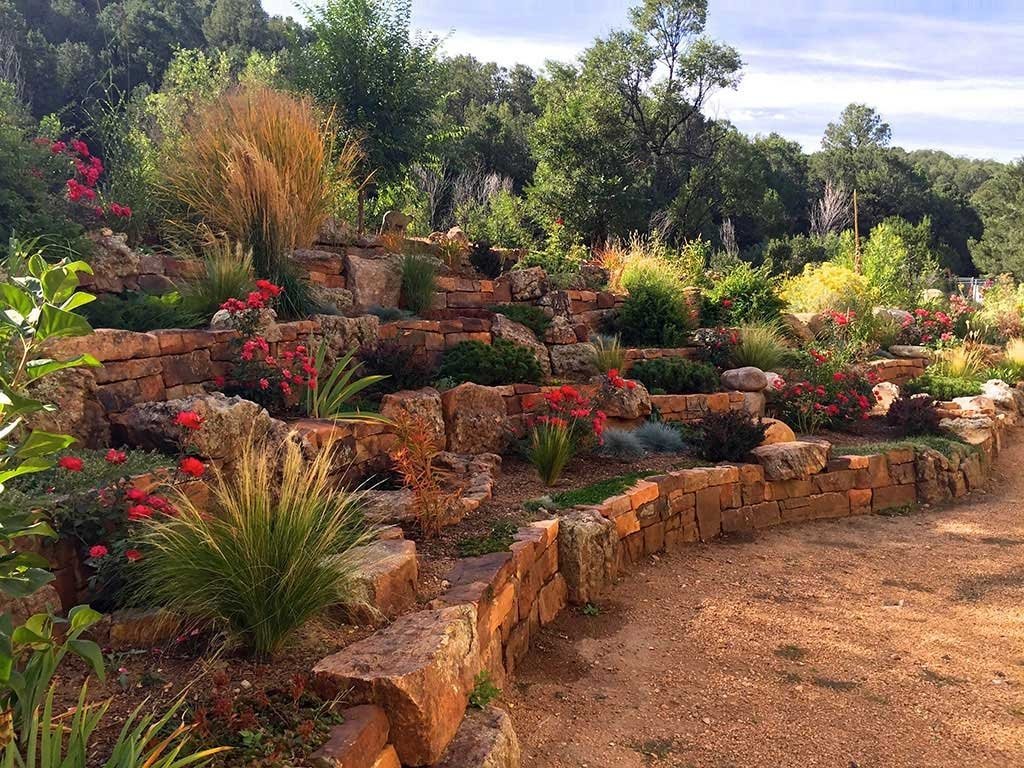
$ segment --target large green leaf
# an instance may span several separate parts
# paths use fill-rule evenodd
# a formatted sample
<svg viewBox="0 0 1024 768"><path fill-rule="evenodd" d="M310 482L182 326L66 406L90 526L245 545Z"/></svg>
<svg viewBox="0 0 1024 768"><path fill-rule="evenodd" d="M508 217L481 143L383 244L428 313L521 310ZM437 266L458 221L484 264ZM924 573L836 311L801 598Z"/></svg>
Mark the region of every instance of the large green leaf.
<svg viewBox="0 0 1024 768"><path fill-rule="evenodd" d="M99 646L93 641L81 639L72 639L67 643L70 650L88 662L97 676L102 680L105 678L105 672L102 652Z"/></svg>
<svg viewBox="0 0 1024 768"><path fill-rule="evenodd" d="M89 324L83 317L61 309L55 306L47 304L42 307L36 333L36 339L41 341L49 338L81 336L89 334L92 330Z"/></svg>
<svg viewBox="0 0 1024 768"><path fill-rule="evenodd" d="M82 354L75 358L64 361L60 361L48 359L38 359L29 362L26 367L26 372L30 380L34 380L57 371L78 367L102 367L101 363L94 357L88 354Z"/></svg>
<svg viewBox="0 0 1024 768"><path fill-rule="evenodd" d="M9 309L13 310L22 318L27 317L35 307L35 303L31 295L26 291L11 283L5 282L0 285L0 298Z"/></svg>
<svg viewBox="0 0 1024 768"><path fill-rule="evenodd" d="M54 575L44 568L19 568L6 572L6 568L0 567L0 591L11 597L18 598L28 597L46 585L54 580Z"/></svg>
<svg viewBox="0 0 1024 768"><path fill-rule="evenodd" d="M33 430L17 449L14 455L20 459L26 459L52 455L70 446L76 442L76 438L68 435L51 433L39 430Z"/></svg>

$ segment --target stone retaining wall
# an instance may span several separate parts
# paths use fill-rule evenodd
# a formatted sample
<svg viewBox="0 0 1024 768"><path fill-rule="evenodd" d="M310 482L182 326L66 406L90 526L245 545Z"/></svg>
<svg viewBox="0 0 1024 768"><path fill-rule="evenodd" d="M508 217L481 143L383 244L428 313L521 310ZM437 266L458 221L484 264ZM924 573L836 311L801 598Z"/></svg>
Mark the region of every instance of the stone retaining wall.
<svg viewBox="0 0 1024 768"><path fill-rule="evenodd" d="M901 386L924 373L929 361L923 358L912 358L908 359L885 359L872 361L867 364L867 369L875 373L878 382L889 382Z"/></svg>
<svg viewBox="0 0 1024 768"><path fill-rule="evenodd" d="M754 413L764 414L764 395L760 393L746 393L734 391L704 394L651 395L652 406L657 409L663 421L695 422L709 413L717 413L747 409Z"/></svg>
<svg viewBox="0 0 1024 768"><path fill-rule="evenodd" d="M402 764L518 768L518 748L507 727L491 726L488 748L468 754L462 747L465 730L481 728L474 717L462 719L475 678L484 669L500 687L529 651L539 629L554 620L567 603L584 604L601 598L627 568L658 552L736 532L756 530L786 523L877 513L913 504L958 498L984 484L1000 446L1004 417L965 413L960 431L972 445L948 457L929 449L901 449L873 455L831 457L829 443L810 441L766 446L755 450L756 464L729 464L675 471L641 480L624 493L596 505L573 508L556 519L535 522L519 530L511 550L458 561L447 579L451 587L426 610L403 616L385 630L321 661L314 669L318 684L329 692L349 691L349 701L376 706L390 724L390 742ZM368 753L332 754L333 765L347 765L373 759L384 744L376 743Z"/></svg>

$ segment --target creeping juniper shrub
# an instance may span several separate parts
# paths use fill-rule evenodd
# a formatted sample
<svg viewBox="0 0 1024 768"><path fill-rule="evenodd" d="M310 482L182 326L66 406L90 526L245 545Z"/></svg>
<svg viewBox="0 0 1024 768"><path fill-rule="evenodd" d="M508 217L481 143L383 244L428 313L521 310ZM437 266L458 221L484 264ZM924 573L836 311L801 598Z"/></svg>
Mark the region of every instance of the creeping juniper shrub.
<svg viewBox="0 0 1024 768"><path fill-rule="evenodd" d="M471 382L488 386L518 383L540 383L543 374L533 350L505 340L497 340L491 345L476 341L461 342L445 352L439 374L443 378L450 378L459 382Z"/></svg>
<svg viewBox="0 0 1024 768"><path fill-rule="evenodd" d="M899 429L902 434L911 436L926 435L936 435L942 432L940 425L941 417L935 400L930 394L919 394L915 395L903 395L894 401L891 405L886 418L888 424Z"/></svg>
<svg viewBox="0 0 1024 768"><path fill-rule="evenodd" d="M378 398L384 394L401 391L418 389L428 385L436 376L436 368L412 347L400 345L392 341L378 340L377 342L360 347L356 356L362 363L362 371L369 375L384 375L388 377L374 385L367 393L367 397Z"/></svg>
<svg viewBox="0 0 1024 768"><path fill-rule="evenodd" d="M742 460L755 448L763 442L767 426L760 418L756 419L745 411L728 411L721 413L710 413L699 422L699 438L697 442L697 449L702 457L713 462Z"/></svg>
<svg viewBox="0 0 1024 768"><path fill-rule="evenodd" d="M969 397L981 394L982 386L981 382L972 378L948 376L926 371L923 375L916 377L905 384L902 389L907 394L913 394L926 393L932 395L937 401L949 401L959 397Z"/></svg>
<svg viewBox="0 0 1024 768"><path fill-rule="evenodd" d="M641 382L650 392L659 391L668 394L686 394L714 392L719 389L719 374L711 364L694 362L681 358L658 358L651 360L637 361L630 370L631 377Z"/></svg>

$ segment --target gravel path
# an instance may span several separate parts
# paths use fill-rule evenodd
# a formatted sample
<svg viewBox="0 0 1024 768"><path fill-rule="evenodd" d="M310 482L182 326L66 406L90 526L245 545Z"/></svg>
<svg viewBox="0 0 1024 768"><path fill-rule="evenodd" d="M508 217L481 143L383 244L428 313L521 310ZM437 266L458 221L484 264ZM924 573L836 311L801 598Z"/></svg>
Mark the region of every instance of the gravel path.
<svg viewBox="0 0 1024 768"><path fill-rule="evenodd" d="M523 766L531 768L628 768L647 766L678 768L971 768L1024 766L1024 471L1023 441L1003 452L989 493L977 492L960 504L901 517L874 516L790 526L678 552L633 570L592 617L572 609L544 631L505 696L523 746Z"/></svg>

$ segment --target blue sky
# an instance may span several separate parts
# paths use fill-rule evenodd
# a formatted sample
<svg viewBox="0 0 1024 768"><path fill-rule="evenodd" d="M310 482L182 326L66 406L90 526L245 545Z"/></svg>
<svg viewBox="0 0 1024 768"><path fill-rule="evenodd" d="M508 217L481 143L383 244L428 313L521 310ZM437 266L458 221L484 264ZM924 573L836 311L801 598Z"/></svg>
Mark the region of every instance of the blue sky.
<svg viewBox="0 0 1024 768"><path fill-rule="evenodd" d="M824 126L851 100L872 104L892 126L893 143L908 148L930 147L968 156L1009 160L1024 156L1024 0L710 0L708 34L737 48L746 64L739 89L716 95L709 109L750 134L774 131L800 142L808 151L818 147ZM445 50L505 64L524 63L539 69L547 59L571 60L597 36L626 23L629 0L413 0L415 27L445 37ZM262 0L269 12L299 15L292 0Z"/></svg>

